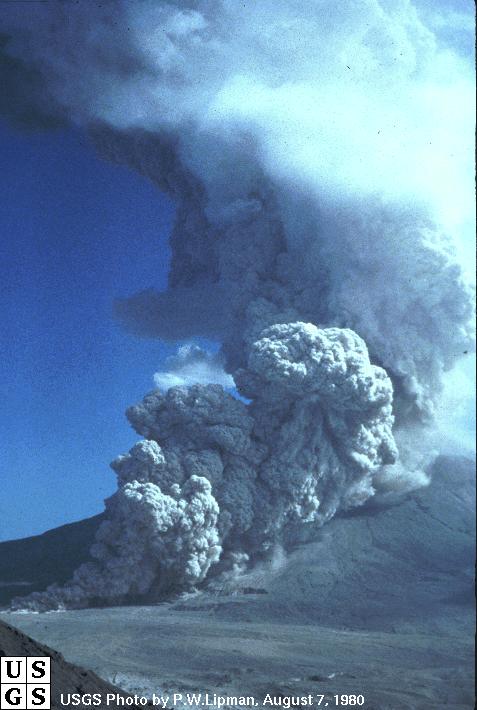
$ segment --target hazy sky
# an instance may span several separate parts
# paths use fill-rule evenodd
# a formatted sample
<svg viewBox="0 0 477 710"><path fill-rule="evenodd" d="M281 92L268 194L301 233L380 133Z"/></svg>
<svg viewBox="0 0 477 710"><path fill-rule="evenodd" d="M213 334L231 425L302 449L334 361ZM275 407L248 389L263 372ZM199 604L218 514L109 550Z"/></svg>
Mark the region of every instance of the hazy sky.
<svg viewBox="0 0 477 710"><path fill-rule="evenodd" d="M0 123L0 152L4 181L1 195L0 226L2 236L0 250L2 336L0 342L2 412L0 423L2 495L0 499L0 540L28 535L102 511L102 499L115 490L115 478L108 463L138 439L124 417L124 409L153 387L152 375L164 357L176 349L128 335L114 321L111 314L114 297L126 296L149 285L165 286L169 255L167 240L173 214L171 203L140 175L98 159L87 138L71 131L24 133Z"/></svg>

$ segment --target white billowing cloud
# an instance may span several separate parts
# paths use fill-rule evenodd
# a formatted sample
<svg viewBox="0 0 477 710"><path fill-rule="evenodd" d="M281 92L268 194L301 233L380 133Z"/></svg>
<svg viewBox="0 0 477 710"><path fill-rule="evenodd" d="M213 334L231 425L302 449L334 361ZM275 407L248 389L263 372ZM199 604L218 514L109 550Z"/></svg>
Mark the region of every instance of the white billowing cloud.
<svg viewBox="0 0 477 710"><path fill-rule="evenodd" d="M136 480L121 487L117 493L106 501L107 519L101 525L96 535L96 541L91 550L92 561L81 565L75 572L72 580L63 587L52 585L44 592L31 594L26 602L19 600L19 607L44 611L72 606L77 607L87 606L93 596L101 600L119 601L144 596L161 579L162 593L173 593L192 583L196 583L205 577L211 565L219 559L221 551L216 524L219 511L208 480L197 476L191 476L182 489L177 485L171 486L167 494L151 482L141 483ZM169 574L172 567L174 575Z"/></svg>
<svg viewBox="0 0 477 710"><path fill-rule="evenodd" d="M154 381L159 389L166 390L174 386L186 386L194 384L219 384L228 389L234 388L234 381L232 376L224 371L224 359L222 353L211 353L194 344L187 344L179 347L177 354L168 358L165 363L165 369L154 374Z"/></svg>
<svg viewBox="0 0 477 710"><path fill-rule="evenodd" d="M377 473L396 462L398 455L392 432L392 385L384 370L370 363L365 343L349 329L318 329L311 324L295 323L268 327L251 348L248 370L241 372L243 390L254 399L249 407L217 385L195 385L154 391L126 412L132 425L145 438L111 464L118 478L118 492L106 501L107 520L101 525L91 552L93 561L83 565L63 588L55 586L14 603L20 607L41 609L84 605L94 598L111 601L144 596L155 599L166 593L201 583L211 566L220 562L219 570L235 569L238 560L252 558L280 542L287 526L314 522L322 525L338 511L360 506L381 489Z"/></svg>
<svg viewBox="0 0 477 710"><path fill-rule="evenodd" d="M340 510L360 504L377 493L401 492L427 482L408 447L420 448L417 430L437 413L441 428L448 420L440 405L444 378L473 346L473 297L467 281L473 211L473 62L468 42L469 12L455 3L402 0L262 0L244 5L231 0L104 2L97 4L37 4L27 16L12 4L4 14L5 31L12 36L4 51L35 70L60 116L90 129L101 155L139 171L172 197L178 210L171 240L172 262L167 291L145 291L117 305L117 313L133 331L171 341L203 337L222 341L220 357L189 348L180 352L155 379L160 388L128 411L129 419L145 441L112 464L118 474L118 497L148 516L140 487L153 485L158 500L176 485L182 489L193 476L208 480L219 509L217 528L221 562L210 570L225 569L286 537L295 522L322 524ZM193 577L185 573L180 528L165 526L164 535L177 530L177 564L158 568L156 556L139 548L138 564L150 594L165 588L174 575L186 586L201 580L208 563L207 542ZM102 575L116 557L121 568L128 535L121 505L107 504L118 542L81 583L100 596ZM247 407L210 382L229 383L227 372L250 402ZM157 528L148 528L154 540L164 525L156 514ZM142 514L131 514L131 537ZM467 386L455 379L456 398ZM199 505L198 519L210 531ZM139 593L132 582L126 595ZM197 554L186 545L187 560Z"/></svg>

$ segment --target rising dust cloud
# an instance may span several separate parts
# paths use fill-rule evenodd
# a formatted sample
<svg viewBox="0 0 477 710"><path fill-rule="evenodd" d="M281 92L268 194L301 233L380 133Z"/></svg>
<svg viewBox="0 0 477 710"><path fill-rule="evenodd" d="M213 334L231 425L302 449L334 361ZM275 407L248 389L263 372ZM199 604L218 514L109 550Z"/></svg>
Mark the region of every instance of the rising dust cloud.
<svg viewBox="0 0 477 710"><path fill-rule="evenodd" d="M136 334L181 342L202 336L222 343L217 355L186 344L155 378L157 388L126 413L142 440L112 463L119 489L106 503L106 513L88 562L79 568L69 583L17 601L17 606L43 609L162 597L255 562L276 544L292 539L297 525L324 523L339 512L360 506L375 495L407 491L428 482L422 468L427 453L416 451L416 430L430 428L446 374L472 346L472 296L463 269L473 197L472 124L473 76L467 58L437 31L440 7L408 2L267 0L251 3L220 0L182 2L116 2L33 5L27 18L14 6L5 12L6 52L18 61L15 67L34 68L42 89L32 110L88 129L101 156L143 173L174 200L178 213L171 238L172 260L167 292L147 290L115 305L118 318Z"/></svg>

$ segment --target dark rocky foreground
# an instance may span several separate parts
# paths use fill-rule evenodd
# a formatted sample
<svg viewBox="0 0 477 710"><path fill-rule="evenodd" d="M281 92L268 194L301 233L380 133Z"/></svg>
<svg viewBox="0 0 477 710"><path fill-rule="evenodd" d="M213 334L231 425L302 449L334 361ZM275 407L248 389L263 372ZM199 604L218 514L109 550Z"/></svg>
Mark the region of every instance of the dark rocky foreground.
<svg viewBox="0 0 477 710"><path fill-rule="evenodd" d="M51 706L54 710L64 707L60 702L60 695L69 693L90 694L99 693L103 699L109 693L118 694L122 697L127 697L127 693L118 689L92 672L67 662L60 653L34 640L20 631L20 630L0 621L0 656L49 656L51 660ZM80 710L91 706L81 703L75 706ZM105 703L98 706L98 708L106 707Z"/></svg>
<svg viewBox="0 0 477 710"><path fill-rule="evenodd" d="M4 618L36 638L62 651L68 660L85 666L129 692L204 692L224 694L253 694L259 701L268 692L284 696L324 692L332 706L334 693L361 693L366 697L365 710L429 710L442 707L465 710L474 706L474 637L475 481L474 462L464 458L439 457L432 469L432 484L395 505L365 508L333 520L316 535L304 536L286 556L278 555L246 574L168 603L153 606L94 609L44 614L4 613ZM77 559L68 561L72 568L82 560L88 550L79 546ZM0 569L5 568L4 554L11 542L0 545ZM9 560L10 580L19 579L14 560ZM40 578L31 572L29 581L38 586ZM79 527L72 526L69 532L78 538ZM58 537L51 555L57 555ZM28 551L28 540L20 541Z"/></svg>

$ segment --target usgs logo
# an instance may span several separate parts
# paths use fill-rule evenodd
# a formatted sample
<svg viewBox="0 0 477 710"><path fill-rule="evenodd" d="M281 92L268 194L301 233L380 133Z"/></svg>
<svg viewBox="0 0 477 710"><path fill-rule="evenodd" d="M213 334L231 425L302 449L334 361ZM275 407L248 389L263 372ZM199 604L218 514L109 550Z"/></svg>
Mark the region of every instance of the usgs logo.
<svg viewBox="0 0 477 710"><path fill-rule="evenodd" d="M7 657L0 657L0 710L50 710L50 657Z"/></svg>

